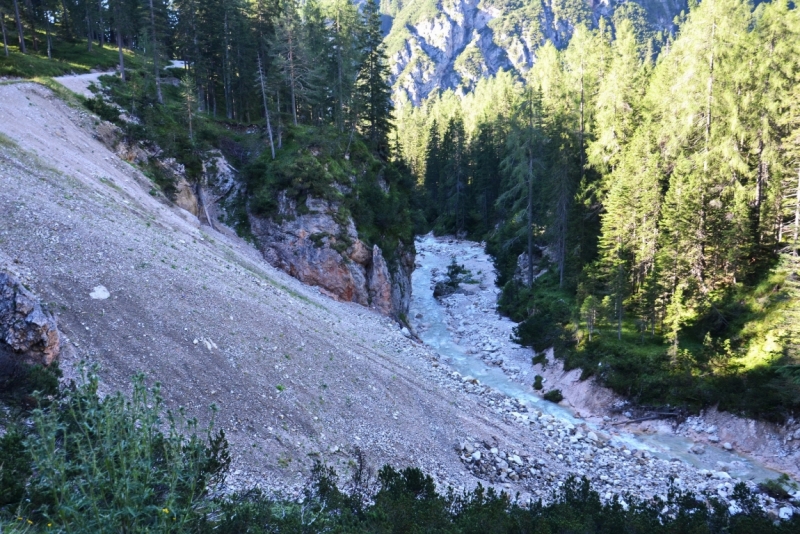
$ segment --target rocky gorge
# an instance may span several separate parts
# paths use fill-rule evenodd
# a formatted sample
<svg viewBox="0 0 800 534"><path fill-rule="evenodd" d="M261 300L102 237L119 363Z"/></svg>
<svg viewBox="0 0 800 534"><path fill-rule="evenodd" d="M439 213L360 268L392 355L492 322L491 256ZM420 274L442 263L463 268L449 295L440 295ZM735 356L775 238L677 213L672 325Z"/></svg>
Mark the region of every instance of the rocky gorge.
<svg viewBox="0 0 800 534"><path fill-rule="evenodd" d="M547 363L531 363L532 352L510 341L514 323L493 312L498 290L494 287L491 261L478 243L426 236L417 241L418 263L414 278L416 291L412 304L413 323L417 334L437 352L441 368L447 370L447 377L506 419L526 429L544 453L531 454L531 450L507 444L498 439L466 436L457 448L461 461L474 475L490 484L520 484L533 496L544 497L552 484L562 485L568 476L587 477L606 500L627 494L643 497L665 495L670 487L700 493L709 492L726 500L735 512L737 506L732 496L735 484L741 481L753 488L760 482L778 475L763 466L767 465L795 475L793 437L796 425L792 421L783 428L761 428L730 437L742 430L730 414L713 426L713 413L689 417L677 422L667 419L640 422L623 400L591 380L579 381L579 371L566 373L549 351ZM445 278L444 268L453 258L470 271L472 283L461 283L457 291L436 301L432 296L433 287ZM800 511L800 491L783 503L763 494L761 504L777 517L787 518ZM566 398L558 405L545 401L531 386L536 374L544 378L545 390L560 389ZM745 449L744 441L760 436L758 446L765 450L748 449L748 456L735 453ZM773 442L790 444L779 452ZM749 427L764 426L751 420Z"/></svg>

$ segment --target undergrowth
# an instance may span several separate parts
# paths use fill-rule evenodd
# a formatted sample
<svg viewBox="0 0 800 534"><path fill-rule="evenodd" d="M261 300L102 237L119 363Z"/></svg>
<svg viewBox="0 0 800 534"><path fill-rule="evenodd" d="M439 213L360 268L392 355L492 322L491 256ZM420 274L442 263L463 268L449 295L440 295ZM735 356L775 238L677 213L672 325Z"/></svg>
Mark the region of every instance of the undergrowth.
<svg viewBox="0 0 800 534"><path fill-rule="evenodd" d="M26 39L27 54L22 54L14 43L9 42L9 56L0 53L0 77L17 77L21 78L54 77L63 75L88 73L91 69L108 70L116 68L118 64L118 50L113 47L100 47L95 45L89 51L85 41L76 41L68 40L56 35L52 35L51 60L47 56L46 36L39 31L39 51L35 50L31 41ZM142 64L139 58L128 50L123 50L127 67L136 68Z"/></svg>
<svg viewBox="0 0 800 534"><path fill-rule="evenodd" d="M800 528L800 518L775 523L758 507L756 495L739 483L732 496L740 512L734 514L713 495L694 496L673 489L665 499L642 500L628 495L604 503L586 479L571 478L545 501L523 504L509 495L479 486L470 492L438 491L432 478L417 468L396 469L386 465L374 476L364 453L356 448L351 472L342 479L331 467L315 461L301 500L292 500L254 488L227 495L218 491L231 462L223 431L215 431L212 424L204 430L180 411L165 411L158 385L147 387L143 376L135 377L130 398L117 394L99 398L97 377L90 373L82 384L62 388L55 402L43 404L7 427L0 441L0 516L3 532L49 532L94 533L110 532L280 533L545 533L568 532L597 533L790 533Z"/></svg>
<svg viewBox="0 0 800 534"><path fill-rule="evenodd" d="M592 318L592 334L590 338L585 306L581 307L575 289L560 287L554 269L539 277L530 289L512 278L514 263L497 261L498 269L505 269L503 290L497 306L500 311L519 323L515 331L517 341L540 352L552 346L567 370L581 368L583 380L594 376L604 385L640 404L681 406L693 411L716 405L719 409L779 423L800 409L800 363L795 345L800 339L797 323L800 292L795 285L796 274L793 265L785 259L761 273L760 282L746 289L742 287L720 295L715 304L685 327L676 345L666 339L664 325L648 323L627 314L619 325L612 303L598 302Z"/></svg>

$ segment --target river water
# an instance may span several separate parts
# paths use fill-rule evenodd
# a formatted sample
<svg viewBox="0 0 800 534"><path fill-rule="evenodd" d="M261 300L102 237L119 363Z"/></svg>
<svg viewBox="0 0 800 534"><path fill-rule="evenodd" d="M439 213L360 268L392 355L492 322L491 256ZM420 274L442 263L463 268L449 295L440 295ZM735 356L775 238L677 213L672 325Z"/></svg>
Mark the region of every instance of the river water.
<svg viewBox="0 0 800 534"><path fill-rule="evenodd" d="M597 427L577 416L571 409L544 400L533 393L530 385L532 381L531 350L515 344L509 339L514 323L496 313L495 306L499 291L494 285L495 275L491 260L478 243L450 238L437 238L430 234L417 239L417 267L412 276L413 295L409 314L422 341L436 351L448 365L463 376L475 377L483 385L494 389L525 404L530 409L534 409L573 423L585 423L590 427ZM779 473L763 467L751 459L719 447L706 445L704 454L695 454L688 452L693 442L677 434L616 432L611 435L611 443L623 444L632 449L643 449L660 458L669 459L678 458L700 469L715 471L725 470L734 478L758 481L777 477ZM471 293L448 297L441 302L433 297L433 284L444 277L453 258L470 270L477 283L465 287ZM483 347L488 347L493 354L490 358L505 358L516 363L504 369L480 357Z"/></svg>

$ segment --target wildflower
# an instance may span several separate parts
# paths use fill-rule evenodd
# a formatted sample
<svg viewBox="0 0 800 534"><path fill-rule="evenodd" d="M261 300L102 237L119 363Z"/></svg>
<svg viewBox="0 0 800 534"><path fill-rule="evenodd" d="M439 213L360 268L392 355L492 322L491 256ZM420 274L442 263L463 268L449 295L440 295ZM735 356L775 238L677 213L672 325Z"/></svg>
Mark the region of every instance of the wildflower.
<svg viewBox="0 0 800 534"><path fill-rule="evenodd" d="M33 524L32 520L28 519L27 522L28 524L33 525Z"/></svg>
<svg viewBox="0 0 800 534"><path fill-rule="evenodd" d="M167 508L163 508L162 511L165 514L169 514L169 509Z"/></svg>

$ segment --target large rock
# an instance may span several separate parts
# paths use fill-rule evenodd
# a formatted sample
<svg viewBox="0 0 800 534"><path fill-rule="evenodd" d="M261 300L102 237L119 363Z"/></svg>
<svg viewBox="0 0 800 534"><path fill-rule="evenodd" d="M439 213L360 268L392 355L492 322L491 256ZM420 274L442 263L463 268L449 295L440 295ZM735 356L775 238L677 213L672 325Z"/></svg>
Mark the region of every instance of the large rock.
<svg viewBox="0 0 800 534"><path fill-rule="evenodd" d="M250 225L262 254L269 263L307 284L319 287L337 299L373 307L383 314L397 317L407 313L411 292L410 276L414 265L413 251L397 250L397 261L391 265L387 262L381 249L376 244L371 248L360 240L352 219L337 222L338 206L321 200L309 198L304 210L298 210L294 202L281 193L278 199L278 211L272 219L250 215Z"/></svg>
<svg viewBox="0 0 800 534"><path fill-rule="evenodd" d="M44 312L34 295L29 291L13 276L0 270L0 346L5 345L12 353L12 357L29 364L50 365L60 354L60 338L55 319L51 314Z"/></svg>
<svg viewBox="0 0 800 534"><path fill-rule="evenodd" d="M370 302L371 305L385 315L389 315L393 311L392 298L392 284L388 267L383 257L381 249L375 244L372 251L372 261L369 268L367 277Z"/></svg>

